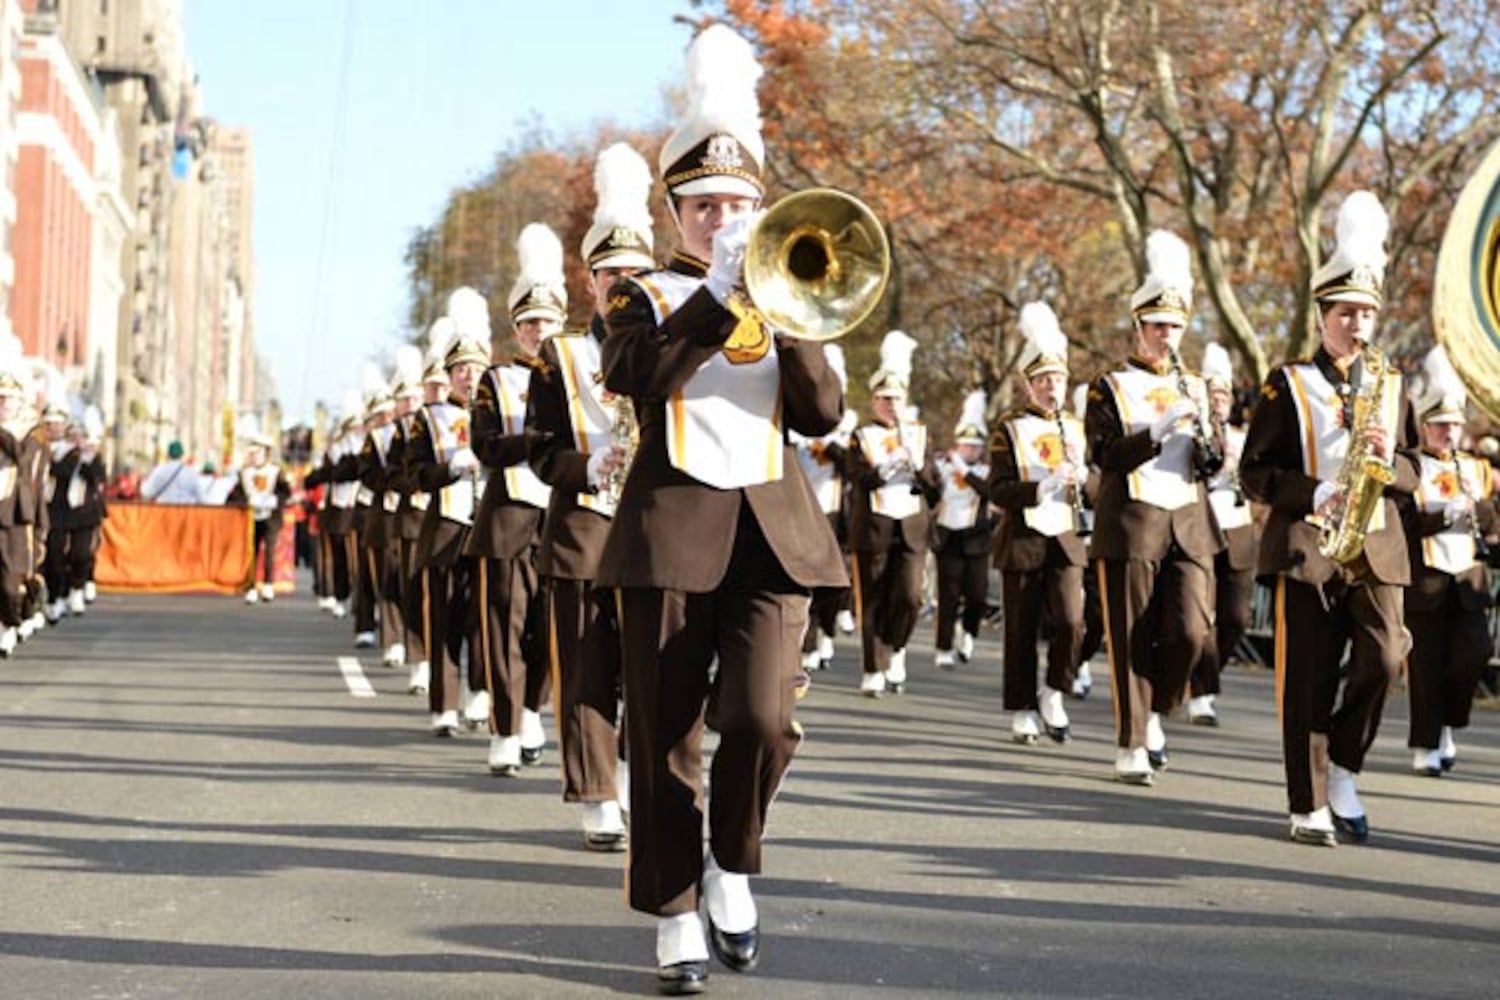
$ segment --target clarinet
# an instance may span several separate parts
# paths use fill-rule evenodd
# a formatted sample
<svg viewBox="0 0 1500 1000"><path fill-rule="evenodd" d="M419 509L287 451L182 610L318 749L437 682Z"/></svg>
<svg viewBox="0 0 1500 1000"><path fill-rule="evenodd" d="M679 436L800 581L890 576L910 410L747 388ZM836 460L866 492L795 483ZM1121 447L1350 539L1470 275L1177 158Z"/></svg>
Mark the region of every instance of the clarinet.
<svg viewBox="0 0 1500 1000"><path fill-rule="evenodd" d="M1488 565L1492 565L1493 554L1479 529L1477 508L1471 512L1468 518L1469 533L1474 549L1476 561ZM1453 459L1455 478L1460 491L1474 499L1476 506L1479 498L1469 491L1464 475L1459 451L1455 448L1453 452Z"/></svg>
<svg viewBox="0 0 1500 1000"><path fill-rule="evenodd" d="M1082 532L1085 523L1082 492L1083 486L1082 482L1075 482L1072 489L1071 502L1073 524L1075 532ZM1055 413L1055 420L1064 458L1071 462L1071 450L1062 409L1057 409ZM1081 462L1076 464L1081 470L1082 466Z"/></svg>
<svg viewBox="0 0 1500 1000"><path fill-rule="evenodd" d="M1227 444L1227 428L1225 422L1214 413L1210 419L1215 442L1224 456L1227 464L1228 449ZM1229 475L1229 486L1233 494L1235 507L1243 507L1246 502L1241 482L1238 462Z"/></svg>
<svg viewBox="0 0 1500 1000"><path fill-rule="evenodd" d="M1223 450L1214 442L1202 408L1193 422L1193 449L1192 462L1196 479L1206 482L1219 472L1224 464ZM1171 368L1176 380L1178 392L1183 398L1194 399L1179 354L1174 348L1168 347Z"/></svg>

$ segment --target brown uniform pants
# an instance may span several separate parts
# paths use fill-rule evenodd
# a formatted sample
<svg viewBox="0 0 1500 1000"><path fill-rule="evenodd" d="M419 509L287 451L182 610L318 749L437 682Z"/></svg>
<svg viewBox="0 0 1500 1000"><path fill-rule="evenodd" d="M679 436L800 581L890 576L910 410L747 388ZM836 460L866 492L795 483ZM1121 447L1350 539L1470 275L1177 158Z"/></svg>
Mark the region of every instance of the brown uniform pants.
<svg viewBox="0 0 1500 1000"><path fill-rule="evenodd" d="M425 572L417 567L417 544L415 540L399 539L399 562L396 568L400 590L399 600L405 624L405 643L408 663L418 663L428 659L426 633Z"/></svg>
<svg viewBox="0 0 1500 1000"><path fill-rule="evenodd" d="M864 674L885 672L893 651L905 648L915 627L922 605L922 586L927 552L911 552L898 537L889 550L878 552L857 552L852 555L855 577L854 604L862 641L862 668Z"/></svg>
<svg viewBox="0 0 1500 1000"><path fill-rule="evenodd" d="M368 545L363 548L364 558L363 576L372 582L374 605L379 626L379 644L384 648L403 641L404 625L399 598L399 583L392 567L393 546L387 542L376 546Z"/></svg>
<svg viewBox="0 0 1500 1000"><path fill-rule="evenodd" d="M1251 605L1255 583L1253 566L1238 570L1229 568L1227 553L1222 552L1216 557L1214 574L1216 597L1214 629L1190 681L1192 696L1216 695L1221 692L1221 673L1223 665L1234 651L1250 625Z"/></svg>
<svg viewBox="0 0 1500 1000"><path fill-rule="evenodd" d="M1482 609L1466 609L1461 605L1456 588L1450 587L1442 606L1433 612L1406 612L1406 623L1413 637L1413 646L1407 661L1410 724L1408 746L1412 748L1437 749L1444 725L1457 729L1467 727L1477 685L1493 651L1486 611Z"/></svg>
<svg viewBox="0 0 1500 1000"><path fill-rule="evenodd" d="M703 785L701 744L711 664L717 655L715 725L721 737L711 770L710 839L714 858L727 871L755 874L761 870L761 839L770 805L802 736L794 714L800 642L807 623L808 597L785 574L751 519L742 517L732 563L719 590L704 594L646 588L625 588L618 592L631 793L628 889L631 907L642 912L667 916L696 911L704 858L702 841Z"/></svg>
<svg viewBox="0 0 1500 1000"><path fill-rule="evenodd" d="M964 543L963 532L955 531L936 555L937 576L936 649L953 650L955 630L961 620L964 631L971 635L977 635L985 612L988 593L991 557L989 551L967 554L963 551Z"/></svg>
<svg viewBox="0 0 1500 1000"><path fill-rule="evenodd" d="M1361 771L1366 752L1375 738L1389 685L1398 676L1402 658L1402 587L1378 583L1367 576L1350 581L1336 577L1320 588L1282 576L1277 579L1275 597L1275 658L1278 702L1290 812L1304 815L1327 803L1327 771L1329 760L1351 771ZM1351 647L1340 699L1340 668L1347 644Z"/></svg>
<svg viewBox="0 0 1500 1000"><path fill-rule="evenodd" d="M620 683L620 649L614 608L600 605L590 581L552 578L548 582L550 648L557 729L562 760L564 802L600 802L612 800L616 794L615 779L621 749L617 724Z"/></svg>
<svg viewBox="0 0 1500 1000"><path fill-rule="evenodd" d="M545 616L545 596L540 589L540 580L529 553L518 559L481 558L476 561L474 584L475 609L479 626L481 671L477 677L471 659L470 684L474 690L487 689L491 697L490 733L505 736L519 735L523 708L536 711L551 692Z"/></svg>
<svg viewBox="0 0 1500 1000"><path fill-rule="evenodd" d="M431 663L428 695L430 710L435 713L457 710L460 706L463 649L467 640L469 650L468 679L471 690L483 689L485 682L482 658L479 649L472 595L476 561L471 557L457 556L448 564L429 567L426 571L424 598L426 629Z"/></svg>
<svg viewBox="0 0 1500 1000"><path fill-rule="evenodd" d="M25 523L0 527L0 626L17 627L23 619L23 603L26 599L27 581L31 571L32 545L31 536L34 527Z"/></svg>
<svg viewBox="0 0 1500 1000"><path fill-rule="evenodd" d="M1213 593L1212 563L1191 559L1174 547L1165 560L1096 560L1112 681L1112 697L1119 748L1143 748L1149 712L1169 712L1180 702L1187 689L1190 676L1208 640L1211 628L1210 605Z"/></svg>
<svg viewBox="0 0 1500 1000"><path fill-rule="evenodd" d="M1037 677L1037 644L1044 611L1049 625L1046 686L1065 692L1071 692L1084 638L1084 568L1068 564L1059 546L1049 542L1047 562L1042 569L1027 572L1005 571L1002 575L1002 595L1004 611L1003 699L1006 711L1036 710L1039 703Z"/></svg>

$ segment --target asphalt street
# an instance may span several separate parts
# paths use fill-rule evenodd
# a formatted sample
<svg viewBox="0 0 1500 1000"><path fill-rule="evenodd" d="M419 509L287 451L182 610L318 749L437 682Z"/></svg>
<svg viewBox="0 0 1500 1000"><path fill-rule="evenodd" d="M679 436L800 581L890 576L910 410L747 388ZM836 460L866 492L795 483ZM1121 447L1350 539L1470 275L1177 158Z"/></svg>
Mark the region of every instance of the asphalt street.
<svg viewBox="0 0 1500 1000"><path fill-rule="evenodd" d="M554 744L543 765L510 780L488 776L483 735L440 741L428 736L425 703L405 694L405 675L359 656L374 695L356 696L338 662L353 655L349 625L319 614L307 596L249 608L233 598L102 596L86 615L36 637L0 667L0 998L77 998L569 997L654 994L652 924L624 906L621 856L583 851L576 808L561 803ZM1075 738L1069 745L1013 746L1001 708L997 634L983 635L975 662L949 674L931 667L931 622L924 622L912 647L909 694L873 701L856 695L856 646L841 638L834 669L818 674L800 715L808 735L771 819L764 876L754 880L766 943L760 971L745 977L714 966L708 991L718 997L1371 997L1500 995L1500 712L1478 711L1452 775L1437 780L1409 774L1404 693L1396 691L1361 785L1375 834L1367 847L1309 848L1288 843L1271 674L1231 669L1218 730L1168 723L1172 764L1153 789L1111 782L1111 711L1102 664L1090 699L1071 703Z"/></svg>

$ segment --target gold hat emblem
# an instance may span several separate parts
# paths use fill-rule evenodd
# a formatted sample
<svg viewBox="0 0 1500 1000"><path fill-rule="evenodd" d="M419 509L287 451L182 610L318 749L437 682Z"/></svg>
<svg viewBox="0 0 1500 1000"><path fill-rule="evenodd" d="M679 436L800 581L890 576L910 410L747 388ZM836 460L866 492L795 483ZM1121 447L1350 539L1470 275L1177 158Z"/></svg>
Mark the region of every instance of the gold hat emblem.
<svg viewBox="0 0 1500 1000"><path fill-rule="evenodd" d="M1185 296L1177 289L1172 287L1164 288L1159 298L1159 303L1162 307L1183 310L1186 306Z"/></svg>
<svg viewBox="0 0 1500 1000"><path fill-rule="evenodd" d="M1360 264L1353 269L1349 278L1349 284L1357 288L1370 289L1378 289L1381 283L1382 276L1376 268L1368 264Z"/></svg>
<svg viewBox="0 0 1500 1000"><path fill-rule="evenodd" d="M701 162L703 167L723 170L743 167L743 159L739 144L732 135L719 134L711 137L707 144Z"/></svg>

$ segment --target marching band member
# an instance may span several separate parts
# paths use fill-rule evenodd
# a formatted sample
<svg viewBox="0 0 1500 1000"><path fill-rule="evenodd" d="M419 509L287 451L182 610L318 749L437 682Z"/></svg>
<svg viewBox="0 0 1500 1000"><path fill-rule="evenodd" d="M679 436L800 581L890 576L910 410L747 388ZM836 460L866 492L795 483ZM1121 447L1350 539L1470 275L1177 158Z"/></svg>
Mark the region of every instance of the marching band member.
<svg viewBox="0 0 1500 1000"><path fill-rule="evenodd" d="M1202 379L1182 373L1175 359L1193 303L1189 248L1173 234L1156 230L1147 240L1148 275L1131 300L1136 349L1124 367L1097 378L1090 391L1086 422L1089 456L1100 472L1091 555L1098 571L1111 669L1116 723L1116 780L1148 786L1166 762L1166 743L1159 718L1179 701L1211 631L1212 560L1224 544L1213 520L1201 479L1217 470L1206 467L1203 424L1206 413Z"/></svg>
<svg viewBox="0 0 1500 1000"><path fill-rule="evenodd" d="M360 536L361 560L361 590L369 604L369 623L378 622L382 662L391 668L404 665L404 617L399 609L399 591L392 561L400 494L391 487L392 473L391 452L398 428L397 405L391 384L372 363L367 362L364 371L365 393L369 428L359 458L360 493L368 495ZM402 345L408 351L416 350L409 345Z"/></svg>
<svg viewBox="0 0 1500 1000"><path fill-rule="evenodd" d="M362 431L352 467L356 490L355 526L351 536L351 574L353 579L354 645L358 649L374 648L377 643L377 612L379 580L374 574L373 553L384 543L379 537L382 530L382 514L378 502L379 477L374 473L379 461L374 456L376 432L388 426L393 419L394 405L387 383L374 363L366 361L361 370L363 412Z"/></svg>
<svg viewBox="0 0 1500 1000"><path fill-rule="evenodd" d="M840 423L828 434L813 439L791 431L789 438L795 447L799 463L836 537L842 541L846 536L843 508L845 481L843 470L847 466L850 436L858 423L857 411L847 408ZM812 594L809 614L810 622L802 644L802 665L804 672L829 668L834 652L834 634L840 629L839 618L850 611L850 588L818 588ZM827 344L824 349L828 362L838 375L841 390L847 391L847 374L844 353L837 344Z"/></svg>
<svg viewBox="0 0 1500 1000"><path fill-rule="evenodd" d="M1247 496L1270 507L1258 556L1257 574L1275 584L1277 686L1292 840L1331 847L1338 831L1358 843L1368 839L1368 820L1354 781L1376 733L1388 687L1399 671L1405 651L1401 589L1411 583L1409 553L1393 495L1413 493L1418 481L1415 460L1396 446L1415 436L1399 373L1369 346L1381 306L1388 218L1372 193L1352 193L1339 209L1336 252L1312 277L1312 292L1318 304L1321 345L1311 360L1282 365L1267 378L1249 428L1240 469ZM1320 550L1320 528L1308 520L1314 514L1335 527L1345 506L1344 488L1363 478L1344 474L1345 457L1355 444L1374 461L1393 464L1394 479L1377 501L1360 554L1349 563L1336 562ZM1346 645L1352 645L1340 696L1340 671Z"/></svg>
<svg viewBox="0 0 1500 1000"><path fill-rule="evenodd" d="M273 443L270 437L260 431L258 421L246 421L251 425L244 429L248 440L244 463L228 496L227 503L247 505L253 516L252 576L245 597L246 603L270 602L275 598L274 579L276 551L282 524L282 511L290 496L290 487L283 470L268 459ZM258 588L254 576L256 558L263 558L263 576Z"/></svg>
<svg viewBox="0 0 1500 1000"><path fill-rule="evenodd" d="M332 581L331 610L334 618L342 619L348 616L358 566L351 559L351 536L355 529L355 513L359 492L357 458L362 442L361 430L363 406L358 391L350 391L344 395L340 417L319 468L308 476L309 483L326 483L325 506L320 515L321 541Z"/></svg>
<svg viewBox="0 0 1500 1000"><path fill-rule="evenodd" d="M1086 564L1084 575L1084 634L1071 695L1078 700L1086 699L1093 686L1090 663L1104 645L1104 627L1098 575L1088 569ZM1079 534L1086 544L1092 534L1094 519L1093 503L1097 493L1098 479L1098 468L1090 464L1085 467L1088 477L1085 487L1085 503L1079 509ZM1080 421L1086 417L1089 387L1088 382L1080 382L1074 388L1072 398L1072 412Z"/></svg>
<svg viewBox="0 0 1500 1000"><path fill-rule="evenodd" d="M760 72L748 43L720 24L697 36L688 52L688 117L667 140L659 161L682 245L666 269L616 284L608 300L603 360L606 389L633 399L640 439L603 554L596 584L618 589L631 798L628 891L632 908L657 916L658 987L669 994L696 993L705 987L707 951L698 910L701 883L714 953L729 967L745 972L756 966L760 947L758 916L747 878L761 869L761 840L768 810L801 737L794 710L810 588L846 584L835 540L784 438L788 428L813 437L832 431L843 412L837 378L818 344L778 336L738 295L752 216L761 199L762 146L754 84ZM720 739L712 764L708 855L703 852L702 736L711 664L717 659L714 720Z"/></svg>
<svg viewBox="0 0 1500 1000"><path fill-rule="evenodd" d="M28 577L32 571L30 533L38 518L43 501L32 474L36 453L48 454L32 432L34 421L25 404L25 374L19 341L10 333L0 347L0 658L10 658L18 644Z"/></svg>
<svg viewBox="0 0 1500 1000"><path fill-rule="evenodd" d="M469 650L469 689L483 688L483 654L478 646L473 610L474 559L466 554L466 543L473 524L480 463L471 446L471 407L474 391L489 362L487 308L483 327L464 326L464 297L449 296L448 311L453 323L451 340L442 357L450 388L446 400L426 404L416 415L407 445L406 459L414 482L431 497L417 542L416 563L424 575L425 636L431 664L428 693L433 736L452 737L460 726L459 710L463 684L460 671L466 642Z"/></svg>
<svg viewBox="0 0 1500 1000"><path fill-rule="evenodd" d="M381 614L390 614L397 623L392 642L386 645L382 662L395 669L406 665L414 674L421 668L420 686L425 692L426 652L421 632L420 615L410 611L413 602L407 592L409 550L420 532L421 512L411 509L409 501L410 488L405 473L404 451L408 432L415 411L423 402L422 370L423 364L421 348L405 343L396 349L390 391L394 404L394 414L385 459L384 482L380 500L382 509L387 514L385 563L386 591Z"/></svg>
<svg viewBox="0 0 1500 1000"><path fill-rule="evenodd" d="M1214 631L1191 677L1188 717L1192 724L1218 726L1215 698L1221 692L1220 670L1249 627L1255 578L1255 534L1250 507L1240 483L1239 465L1246 431L1229 423L1233 404L1233 374L1229 354L1220 344L1206 345L1202 369L1209 395L1210 423L1225 464L1208 483L1209 501L1218 526L1225 536L1226 546L1214 559L1215 604Z"/></svg>
<svg viewBox="0 0 1500 1000"><path fill-rule="evenodd" d="M473 445L487 481L465 552L476 559L476 606L480 624L484 688L490 692L485 714L492 734L488 765L492 773L514 777L522 763L539 764L545 740L539 710L551 687L546 622L546 603L536 565L543 515L551 499L550 490L527 465L528 439L524 428L530 388L542 339L561 330L566 319L567 299L563 247L552 229L534 222L523 229L517 241L519 272L507 300L517 353L488 369L480 380L473 409ZM487 305L476 295L472 307L483 312L484 329L488 331ZM478 714L471 705L468 718Z"/></svg>
<svg viewBox="0 0 1500 1000"><path fill-rule="evenodd" d="M954 448L936 462L943 489L935 517L934 540L937 566L936 667L952 669L956 659L968 663L972 655L974 642L986 609L989 577L989 560L996 523L988 509L987 497L990 466L984 450L989 437L985 421L986 394L979 390L966 395L955 431ZM962 625L955 650L954 635L959 623L959 602L963 602Z"/></svg>
<svg viewBox="0 0 1500 1000"><path fill-rule="evenodd" d="M1455 766L1457 748L1453 731L1467 727L1477 685L1494 649L1487 622L1492 590L1484 537L1494 532L1496 518L1490 462L1458 450L1464 430L1467 393L1442 346L1437 346L1425 358L1426 384L1415 406L1424 444L1417 456L1419 484L1410 504L1403 502L1414 580L1405 592L1405 617L1413 642L1407 665L1410 723L1408 745L1413 751L1413 771L1435 777Z"/></svg>
<svg viewBox="0 0 1500 1000"><path fill-rule="evenodd" d="M63 394L49 394L49 400L41 415L41 428L49 450L49 475L43 489L43 497L48 514L48 528L45 539L43 567L43 582L47 595L46 620L50 623L57 623L69 611L68 556L70 506L67 487L59 490L58 483L72 483L73 472L79 461L76 445L69 434L69 414L62 406Z"/></svg>
<svg viewBox="0 0 1500 1000"><path fill-rule="evenodd" d="M1007 417L993 438L988 497L1007 512L993 551L1002 576L1004 635L1003 685L1005 710L1012 712L1012 740L1025 745L1036 744L1043 729L1054 742L1068 742L1070 722L1063 704L1064 692L1072 692L1084 633L1084 575L1086 552L1082 535L1085 430L1083 422L1066 410L1068 374L1067 342L1053 310L1043 302L1025 304L1019 318L1025 346L1018 364L1026 380L1029 405ZM1050 622L1046 679L1038 693L1037 646L1044 614Z"/></svg>
<svg viewBox="0 0 1500 1000"><path fill-rule="evenodd" d="M531 382L527 422L530 462L538 477L553 488L543 524L537 569L547 581L549 633L552 639L556 716L565 802L581 803L585 847L602 851L623 850L626 843L619 749L620 650L613 601L602 601L593 583L615 506L612 485L620 481L627 458L623 444L616 445L618 407L630 405L604 388L600 352L607 332L604 317L612 287L620 280L654 268L649 166L632 148L620 142L600 152L595 169L596 211L580 250L589 270L594 314L588 331L545 338Z"/></svg>
<svg viewBox="0 0 1500 1000"><path fill-rule="evenodd" d="M863 643L861 693L878 698L888 688L897 694L905 689L906 677L905 648L921 611L924 568L929 547L930 509L940 496L941 484L927 445L925 426L900 419L911 377L911 358L917 342L903 331L890 331L881 343L881 366L870 378L873 421L855 431L849 464L852 486L849 543L855 573L855 606Z"/></svg>

